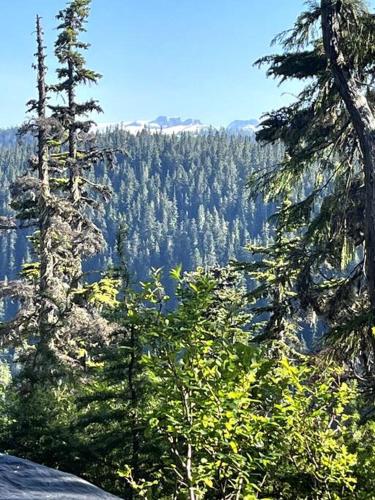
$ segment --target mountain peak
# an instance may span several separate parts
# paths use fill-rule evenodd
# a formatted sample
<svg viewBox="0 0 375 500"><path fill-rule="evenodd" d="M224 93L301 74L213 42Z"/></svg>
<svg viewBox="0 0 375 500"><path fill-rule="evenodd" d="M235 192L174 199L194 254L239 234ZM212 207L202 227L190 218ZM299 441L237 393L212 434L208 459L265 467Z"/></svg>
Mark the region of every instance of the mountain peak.
<svg viewBox="0 0 375 500"><path fill-rule="evenodd" d="M161 127L166 127L185 126L198 125L202 125L201 121L196 119L191 118L183 120L179 117L170 117L162 115L161 115L151 122L157 124Z"/></svg>
<svg viewBox="0 0 375 500"><path fill-rule="evenodd" d="M259 126L259 121L255 119L250 119L246 120L235 120L230 123L227 128L228 133L237 134L253 135L256 131Z"/></svg>
<svg viewBox="0 0 375 500"><path fill-rule="evenodd" d="M216 128L210 125L204 124L199 120L191 118L183 119L180 117L169 117L165 115L161 115L153 120L138 120L131 122L103 123L96 125L96 130L101 131L118 128L129 132L135 134L143 131L147 131L153 133L161 133L169 135L175 134L186 133L198 134L206 132L210 129ZM226 128L227 132L231 134L248 135L254 135L255 132L259 125L259 121L255 119L249 119L247 120L233 120Z"/></svg>
<svg viewBox="0 0 375 500"><path fill-rule="evenodd" d="M202 124L200 120L190 118L186 119L182 119L179 117L169 117L164 115L160 115L155 120L138 120L131 122L103 123L97 125L95 130L102 131L118 128L134 134L145 130L154 133L161 133L171 135L186 132L197 134L209 129L211 127L203 124Z"/></svg>

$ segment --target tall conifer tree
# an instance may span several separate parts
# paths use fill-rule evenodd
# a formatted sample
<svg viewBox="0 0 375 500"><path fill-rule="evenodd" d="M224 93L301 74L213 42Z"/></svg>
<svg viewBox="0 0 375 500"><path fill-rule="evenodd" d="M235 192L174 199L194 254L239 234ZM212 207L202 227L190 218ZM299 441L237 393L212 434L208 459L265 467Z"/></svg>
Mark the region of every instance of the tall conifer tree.
<svg viewBox="0 0 375 500"><path fill-rule="evenodd" d="M74 0L58 13L57 18L60 22L57 28L59 32L55 47L55 54L61 66L57 69L58 83L52 87L55 93L64 97L65 105L50 106L55 117L66 131L66 138L64 146L67 150L64 166L68 172L69 180L69 200L73 208L79 214L72 218L72 229L83 236L73 250L74 263L75 269L72 268L72 284L77 287L82 274L82 257L100 250L104 243L101 233L89 219L86 215L87 209L98 208L98 204L89 195L90 191L97 191L107 199L110 193L107 187L93 183L84 176L84 172L93 168L97 162L106 159L111 161L113 158L111 150L99 150L89 141L87 135L94 122L87 117L93 112L102 112L101 108L96 100L92 99L82 102L77 101L77 91L79 86L97 82L100 78L99 74L85 67L85 60L83 53L90 45L80 40L80 35L86 31L85 27L89 13L90 0Z"/></svg>
<svg viewBox="0 0 375 500"><path fill-rule="evenodd" d="M328 0L309 4L310 9L300 15L293 28L277 38L284 46L284 53L261 58L257 63L269 65L268 75L282 80L296 79L307 83L295 102L265 116L262 129L257 134L258 140L270 143L281 141L285 144L285 155L281 162L255 174L250 181L254 194L264 193L267 199L277 201L280 207L274 217L277 227L277 237L268 248L250 248L254 252L263 256L260 262L244 266L261 284L251 293L254 299L267 299L258 310L262 334L285 338L286 334L299 329L310 313L319 318L326 333L325 339L341 357L352 361L354 370L368 376L374 373L375 349L373 331L374 320L373 235L374 228L371 219L374 207L371 167L373 92L375 19L361 0ZM304 185L313 178L313 188L304 195ZM262 313L270 312L270 320L265 322Z"/></svg>
<svg viewBox="0 0 375 500"><path fill-rule="evenodd" d="M24 303L15 319L2 329L9 333L17 332L22 345L28 344L28 338L33 340L28 350L34 355L26 357L30 378L49 377L54 373L60 377L62 367L69 365L81 365L86 355L86 340L89 336L93 343L103 341L109 328L108 323L99 315L96 305L100 305L115 293L114 288L116 281L108 278L91 285L82 282L82 262L85 257L100 252L104 244L102 232L92 220L91 210L100 206L93 193L99 193L106 201L111 193L108 188L83 177L82 171L93 169L98 162L113 159L112 149L97 149L93 143L94 135L87 134L92 124L91 120L79 121L88 112L101 110L95 100L80 104L75 101L76 88L78 84L96 80L96 74L84 68L84 61L78 51L89 46L77 40L77 33L81 32L89 11L89 1L74 1L57 16L62 22L56 46L56 54L60 62L66 62L66 68L58 68L58 75L61 82L55 86L47 85L43 35L40 18L37 17L37 45L36 62L38 98L28 102L28 110L34 114L33 118L22 127L22 132L31 134L36 138L37 152L29 161L29 174L20 177L12 188L13 201L12 205L23 225L38 227L31 239L37 261L24 266L23 281L7 282L2 285L2 296L19 297ZM52 91L60 93L66 91L68 98L68 107L48 104ZM7 219L3 226L14 224L13 219ZM47 116L47 108L52 109L52 116Z"/></svg>

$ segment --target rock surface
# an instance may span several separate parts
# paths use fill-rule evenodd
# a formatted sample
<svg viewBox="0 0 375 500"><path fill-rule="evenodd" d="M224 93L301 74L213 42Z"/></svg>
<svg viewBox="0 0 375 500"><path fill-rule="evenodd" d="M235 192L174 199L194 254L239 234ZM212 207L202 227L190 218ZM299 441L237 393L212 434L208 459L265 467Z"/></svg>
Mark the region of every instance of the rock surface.
<svg viewBox="0 0 375 500"><path fill-rule="evenodd" d="M0 500L69 500L114 499L118 498L83 480L78 477L22 459L8 455L0 454Z"/></svg>

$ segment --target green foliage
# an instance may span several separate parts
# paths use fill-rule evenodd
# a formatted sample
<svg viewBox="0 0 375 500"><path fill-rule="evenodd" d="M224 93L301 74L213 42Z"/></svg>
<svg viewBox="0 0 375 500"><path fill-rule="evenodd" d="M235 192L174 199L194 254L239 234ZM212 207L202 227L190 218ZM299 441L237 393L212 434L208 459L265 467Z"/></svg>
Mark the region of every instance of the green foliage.
<svg viewBox="0 0 375 500"><path fill-rule="evenodd" d="M350 410L355 394L354 389L339 379L337 368L321 373L308 366L307 360L291 364L282 352L274 359L269 358L263 350L248 345L243 327L249 318L241 309L241 293L232 294L233 281L224 287L211 276L201 270L180 281L179 295L181 301L177 311L160 317L149 327L155 340L144 360L155 400L148 417L148 438L160 442L162 469L153 477L168 488L174 488L174 495L187 497L193 493L196 498L228 498L234 497L257 498L260 493L271 498L339 498L345 494L349 499L354 489L356 480L353 471L358 457L347 449L353 427L357 423L356 411Z"/></svg>
<svg viewBox="0 0 375 500"><path fill-rule="evenodd" d="M10 418L7 409L8 389L11 382L11 375L10 371L9 366L6 362L1 362L0 365L0 430L0 435L2 435L9 424Z"/></svg>
<svg viewBox="0 0 375 500"><path fill-rule="evenodd" d="M287 324L297 333L309 317L316 317L325 334L324 339L337 356L353 366L361 365L362 376L372 369L367 357L373 358L372 336L369 332L372 322L369 312L364 255L364 209L365 205L364 178L361 155L357 137L344 102L341 97L325 55L320 27L321 17L321 5L309 3L306 11L299 16L293 28L276 38L283 48L283 53L262 58L257 63L268 65L268 74L281 82L292 79L305 80L305 86L292 104L265 115L257 137L260 142L271 144L280 141L286 146L282 161L252 174L249 183L255 198L262 194L279 206L271 221L275 228L273 242L267 247L250 245L255 264L240 263L239 267L249 272L250 277L258 281L258 286L249 295L255 302L260 338L284 338ZM340 35L346 62L355 72L357 83L365 88L371 83L374 61L373 54L374 18L362 1L340 1ZM367 318L353 331L353 319ZM309 180L313 180L308 190L304 187ZM373 99L366 93L371 104Z"/></svg>
<svg viewBox="0 0 375 500"><path fill-rule="evenodd" d="M16 377L12 384L8 385L1 410L2 422L6 416L6 424L2 429L0 438L1 448L9 453L24 457L52 467L60 467L67 471L74 470L74 451L75 445L70 428L76 417L76 412L73 395L74 387L65 385L59 388L48 386L34 386L29 393L25 393L25 385L21 390Z"/></svg>
<svg viewBox="0 0 375 500"><path fill-rule="evenodd" d="M285 53L259 60L270 65L268 74L283 80L294 78L309 81L296 103L268 115L257 138L275 145L262 149L247 138L233 138L221 132L198 136L169 137L142 133L134 137L116 129L98 136L104 150L87 149L77 131L88 132L92 122L79 120L100 109L96 101L74 102L76 86L97 81L100 75L86 68L82 51L89 47L79 37L85 30L90 0L73 0L58 15L59 33L55 48L61 66L57 71L59 82L49 89L68 94L68 106L50 106L62 132L49 140L50 160L63 177L51 178L51 194L64 203L50 211L59 222L44 228L66 264L58 278L68 301L54 318L59 329L46 328L38 340L34 333L40 324L30 319L23 331L28 352L36 353L28 367L30 377L11 377L7 365L0 364L0 449L80 475L125 498L212 500L248 499L332 500L371 499L375 488L375 426L372 400L364 400L352 375L368 363L366 342L374 342L374 327L364 340L370 321L367 296L363 293L363 181L355 135L326 63L319 32L315 30L321 10L315 5L299 17L293 30L282 37ZM358 80L365 85L372 76L373 19L359 1L343 0L346 57L358 68ZM96 200L87 196L90 189L107 199L110 190L97 184L95 177L104 173L118 197L107 206L104 223L109 247L116 245L117 253L103 278L91 284L81 285L81 256L97 251L101 243L100 229L86 217L86 209L99 208ZM342 368L326 356L304 353L297 341L308 313L325 321L343 357L355 362ZM12 189L21 221L36 218L35 179L27 177ZM214 265L239 255L241 242L263 229L262 242L252 241L248 248L255 258L235 265L251 277L251 287L246 289L243 275L230 268ZM0 150L0 161L9 167L5 188L31 148L26 144ZM267 206L245 205L247 175L253 173L250 183L256 195L279 204L270 224L263 224ZM39 284L40 263L30 262L22 266L22 277L33 284ZM102 162L125 145L131 154L118 153L118 170L104 172ZM131 288L129 270L142 263L140 288ZM20 257L23 243L8 235L7 259L14 252ZM161 265L173 264L167 293ZM43 225L31 238L36 250L41 246ZM69 357L69 370L62 370L58 358ZM46 378L35 376L45 365L50 370ZM16 359L22 364L24 351L17 344ZM56 303L52 299L46 309L48 317ZM263 172L252 171L255 164L264 166ZM352 24L362 29L353 36Z"/></svg>
<svg viewBox="0 0 375 500"><path fill-rule="evenodd" d="M39 278L40 274L40 263L38 262L29 262L31 263L26 263L22 266L22 270L21 275L27 279L33 282L37 282Z"/></svg>
<svg viewBox="0 0 375 500"><path fill-rule="evenodd" d="M69 185L69 179L65 178L51 178L50 181L50 185L52 189L68 189Z"/></svg>
<svg viewBox="0 0 375 500"><path fill-rule="evenodd" d="M361 410L362 401L356 387L339 367L317 357L296 355L283 340L261 346L252 344L252 319L244 300L246 291L241 284L240 276L225 268L201 269L185 274L178 267L170 272L176 283L176 308L170 311L168 304L174 297L168 298L162 287L160 269L152 270L151 277L138 292L126 288L124 297L105 310L115 325L109 346L85 345L86 370L84 385L79 378L72 386L65 380L60 387L35 387L25 396L18 392L17 381L9 385L9 375L5 374L1 410L2 423L1 446L6 451L76 473L125 498L191 498L198 499L229 498L312 499L369 499L375 486L372 457L375 453L375 437L371 409Z"/></svg>
<svg viewBox="0 0 375 500"><path fill-rule="evenodd" d="M91 219L92 211L99 208L97 194L106 201L110 194L110 189L85 177L84 173L93 169L96 164L113 156L111 148L99 150L87 136L91 126L91 120L83 121L87 114L101 109L94 101L76 102L76 91L80 84L96 81L99 76L85 67L85 60L80 53L90 46L78 39L85 30L90 4L90 0L72 0L58 15L59 22L55 54L61 65L57 70L59 81L57 85L47 85L43 35L39 17L37 17L37 48L36 59L38 99L28 102L28 111L33 112L33 118L22 127L22 131L31 133L36 152L28 161L29 175L19 176L11 188L13 202L11 206L18 211L17 217L23 219L28 227L38 227L37 231L28 238L32 245L32 252L39 261L22 264L21 281L5 289L8 295L17 291L22 303L19 311L9 323L8 336L18 337L18 347L25 351L19 354L21 372L26 379L26 373L35 381L38 372L41 378L55 378L57 383L63 372L67 373L85 363L84 343L88 336L92 342L92 331L96 330L97 342L104 342L109 327L99 314L99 310L117 306L116 298L120 283L114 279L106 277L85 287L82 283L84 274L82 270L84 258L100 253L104 245L104 239L101 231ZM63 105L49 105L52 91L65 94L66 100ZM28 290L27 301L23 290Z"/></svg>
<svg viewBox="0 0 375 500"><path fill-rule="evenodd" d="M74 296L85 296L86 300L90 303L94 305L99 308L103 307L108 308L115 308L119 303L117 299L119 291L120 284L120 280L112 278L107 276L97 281L92 284L78 289L74 291Z"/></svg>
<svg viewBox="0 0 375 500"><path fill-rule="evenodd" d="M57 69L57 74L59 82L51 88L57 92L64 92L68 94L80 84L96 83L102 77L99 74L85 67L86 61L82 54L84 50L89 49L89 44L81 41L79 38L81 34L86 31L85 27L89 15L91 0L72 0L66 7L58 13L57 18L60 22L57 28L59 32L55 45L55 53L58 60L62 66ZM71 130L73 130L71 120L75 120L76 116L84 115L92 111L101 112L101 109L97 101L90 100L79 104L75 103L74 109L70 106L51 106L56 117L60 120ZM86 123L80 123L78 128L85 129L90 126L91 122ZM77 122L73 124L77 127Z"/></svg>
<svg viewBox="0 0 375 500"><path fill-rule="evenodd" d="M89 295L88 301L97 305L104 305L111 308L115 307L118 303L117 298L120 281L109 278L104 278L99 281L94 283L90 288L91 288Z"/></svg>
<svg viewBox="0 0 375 500"><path fill-rule="evenodd" d="M171 311L165 308L169 301L162 287L160 270L152 270L150 281L143 283L141 292L126 291L125 299L110 313L117 326L111 346L105 351L93 352L88 365L88 383L78 400L79 408L74 432L76 472L97 481L109 490L127 498L231 498L340 499L363 498L373 480L369 473L368 483L363 481L361 463L369 470L375 442L371 424L361 425L358 410L361 401L354 384L347 381L339 367L308 356L291 357L292 352L282 341L264 348L250 344L251 318L243 305L245 290L241 287L238 275L221 268L184 274L177 268L170 272L176 282L177 307ZM361 439L366 434L366 446Z"/></svg>
<svg viewBox="0 0 375 500"><path fill-rule="evenodd" d="M89 176L91 182L98 184L103 179L113 194L102 213L95 216L95 224L102 229L107 243L102 254L91 257L84 271L95 271L118 266L114 250L117 245L117 232L120 224L126 224L127 234L123 247L130 271L130 281L146 280L150 267L169 269L181 263L184 270L192 270L199 266L224 265L232 258L245 259L244 245L250 240L266 242L269 237L264 223L272 208L259 201L249 203L246 185L249 173L259 165L267 166L281 157L282 149L279 145L263 148L255 144L251 137L229 136L225 133L213 132L206 136L167 136L142 133L136 137L118 129L99 134L97 139L101 149L112 148L128 151L129 156L117 154L117 164L110 170L99 164ZM21 172L31 150L30 144L22 143L1 145L6 139L6 133L0 131L0 170L0 181L4 187L0 197L0 209L2 213L9 213L7 191L12 180ZM0 256L0 277L12 276L29 257L26 234L10 232L0 234L0 241L4 251ZM51 181L54 191L69 194L69 179L64 177L52 177ZM168 294L172 293L173 282L166 273L164 278ZM7 306L7 317L13 311Z"/></svg>

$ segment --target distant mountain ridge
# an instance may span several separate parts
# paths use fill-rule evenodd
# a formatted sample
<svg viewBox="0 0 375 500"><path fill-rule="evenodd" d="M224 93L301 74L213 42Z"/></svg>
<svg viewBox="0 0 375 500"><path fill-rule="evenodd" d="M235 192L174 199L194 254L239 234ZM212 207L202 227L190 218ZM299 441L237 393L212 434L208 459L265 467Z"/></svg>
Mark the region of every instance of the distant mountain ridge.
<svg viewBox="0 0 375 500"><path fill-rule="evenodd" d="M230 133L235 134L250 135L254 134L259 127L260 124L258 119L251 119L249 120L237 120L233 121L227 126L226 130Z"/></svg>
<svg viewBox="0 0 375 500"><path fill-rule="evenodd" d="M153 120L138 120L130 122L120 121L120 122L98 123L95 128L99 131L111 130L118 129L127 131L132 134L136 134L145 130L152 133L161 133L169 135L184 133L189 133L198 134L206 132L212 129L217 129L217 127L203 123L198 119L183 119L179 117L170 117L162 115ZM259 121L255 119L238 120L232 121L227 127L223 127L229 134L248 135L253 135L259 126Z"/></svg>
<svg viewBox="0 0 375 500"><path fill-rule="evenodd" d="M92 131L104 132L105 131L111 131L117 129L123 130L135 135L140 132L145 131L152 133L161 133L167 135L177 135L183 133L191 133L196 135L208 132L210 130L224 130L231 135L254 136L260 125L260 121L256 119L242 120L235 120L225 127L216 127L212 125L202 123L199 119L195 119L191 118L183 119L179 117L170 117L162 115L153 120L142 120L130 121L108 122L98 123L94 125ZM14 145L17 141L17 127L0 128L0 145ZM24 136L22 140L27 142L31 140Z"/></svg>

